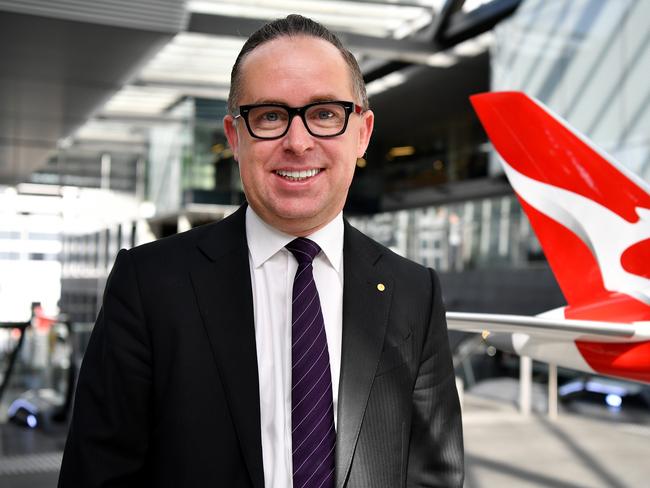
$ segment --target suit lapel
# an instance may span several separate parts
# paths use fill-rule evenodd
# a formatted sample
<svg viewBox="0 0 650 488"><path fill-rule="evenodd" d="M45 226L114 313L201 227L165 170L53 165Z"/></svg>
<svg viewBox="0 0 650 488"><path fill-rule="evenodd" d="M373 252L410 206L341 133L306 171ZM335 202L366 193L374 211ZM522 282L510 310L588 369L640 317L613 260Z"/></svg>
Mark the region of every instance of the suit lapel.
<svg viewBox="0 0 650 488"><path fill-rule="evenodd" d="M206 331L235 425L244 459L254 486L261 488L263 484L263 474L260 419L259 384L256 351L253 306L245 228L245 207L242 207L231 217L219 224L219 232L213 232L199 243L204 260L192 269L191 276Z"/></svg>
<svg viewBox="0 0 650 488"><path fill-rule="evenodd" d="M392 294L392 278L381 273L376 265L381 257L381 252L368 239L346 222L344 242L343 336L342 343L341 372L338 401L336 456L336 487L341 488L347 478L383 345Z"/></svg>
<svg viewBox="0 0 650 488"><path fill-rule="evenodd" d="M198 244L204 259L191 270L192 282L215 361L225 391L248 471L255 487L263 488L263 476L258 378L252 296L245 228L245 206L221 223L219 232L213 232ZM392 294L392 279L381 272L377 265L382 253L368 239L346 222L344 245L343 338L338 403L338 422L336 448L336 487L341 488L347 478L383 345ZM378 289L379 283L384 285L384 292Z"/></svg>

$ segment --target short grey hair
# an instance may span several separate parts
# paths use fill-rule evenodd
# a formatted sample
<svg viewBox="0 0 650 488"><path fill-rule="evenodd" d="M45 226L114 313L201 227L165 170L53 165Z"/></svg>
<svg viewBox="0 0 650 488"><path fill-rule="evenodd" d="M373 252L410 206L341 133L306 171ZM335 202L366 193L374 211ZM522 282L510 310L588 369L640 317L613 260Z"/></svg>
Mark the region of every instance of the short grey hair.
<svg viewBox="0 0 650 488"><path fill-rule="evenodd" d="M260 45L281 37L302 36L309 36L325 40L337 48L342 55L349 68L354 93L357 98L356 102L362 106L363 110L367 110L369 105L363 76L356 60L350 51L345 48L338 37L321 24L311 19L293 13L285 18L275 20L264 25L250 36L243 46L232 69L230 90L228 100L228 110L230 114L236 114L242 89L242 80L241 65L247 55Z"/></svg>

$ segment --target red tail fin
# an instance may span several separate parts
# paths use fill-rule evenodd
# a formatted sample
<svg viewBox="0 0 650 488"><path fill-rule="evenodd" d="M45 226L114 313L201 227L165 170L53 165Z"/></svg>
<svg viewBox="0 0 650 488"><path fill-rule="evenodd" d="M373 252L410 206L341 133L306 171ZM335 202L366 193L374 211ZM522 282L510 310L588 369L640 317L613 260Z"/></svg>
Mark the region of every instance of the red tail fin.
<svg viewBox="0 0 650 488"><path fill-rule="evenodd" d="M612 293L624 293L650 304L650 194L650 187L629 171L597 149L538 102L519 92L483 93L472 97L471 101L495 148L504 161L504 168L537 235L568 303L581 304Z"/></svg>

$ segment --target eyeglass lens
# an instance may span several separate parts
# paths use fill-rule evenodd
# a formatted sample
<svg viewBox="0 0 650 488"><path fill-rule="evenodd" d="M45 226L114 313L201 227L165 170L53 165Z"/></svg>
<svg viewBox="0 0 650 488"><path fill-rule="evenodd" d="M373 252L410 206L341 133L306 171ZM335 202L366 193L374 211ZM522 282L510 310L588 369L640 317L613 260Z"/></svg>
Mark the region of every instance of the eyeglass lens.
<svg viewBox="0 0 650 488"><path fill-rule="evenodd" d="M346 122L346 111L343 106L333 103L323 103L310 106L305 112L304 117L308 130L313 134L319 136L327 136L334 135L342 131ZM285 108L276 106L266 106L262 105L250 109L248 116L248 122L252 133L257 136L267 138L279 136L285 132L289 123L289 113Z"/></svg>

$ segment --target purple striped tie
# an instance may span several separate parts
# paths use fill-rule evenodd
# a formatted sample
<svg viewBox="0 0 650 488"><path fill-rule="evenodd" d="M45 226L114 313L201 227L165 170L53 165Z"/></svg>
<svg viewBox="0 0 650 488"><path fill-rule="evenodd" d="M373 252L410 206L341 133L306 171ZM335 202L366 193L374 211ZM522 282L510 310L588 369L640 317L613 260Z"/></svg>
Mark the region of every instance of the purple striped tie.
<svg viewBox="0 0 650 488"><path fill-rule="evenodd" d="M292 430L293 488L334 488L334 449L336 436L334 426L332 386L328 349L321 306L312 270L312 260L321 251L317 244L305 238L297 238L286 246L299 263L293 286L292 319Z"/></svg>

